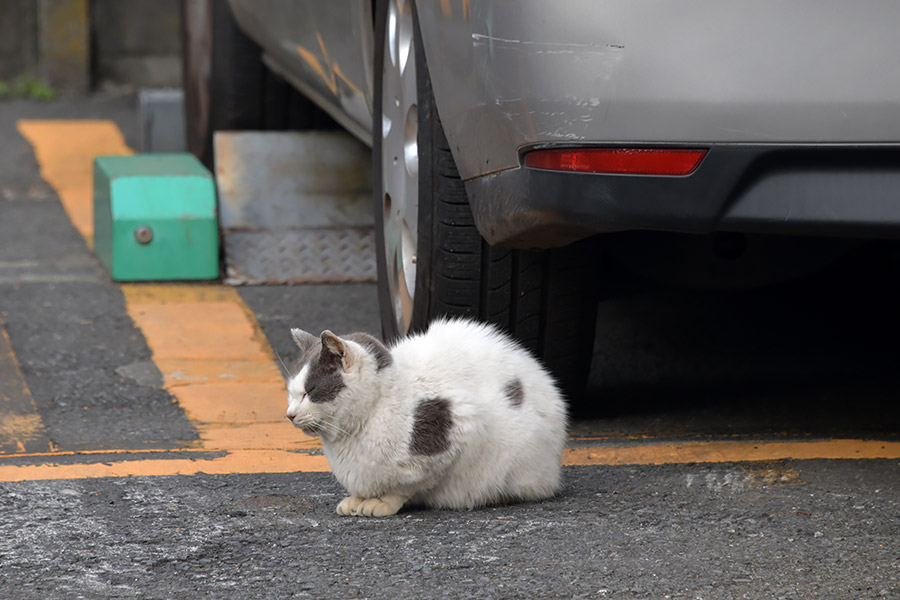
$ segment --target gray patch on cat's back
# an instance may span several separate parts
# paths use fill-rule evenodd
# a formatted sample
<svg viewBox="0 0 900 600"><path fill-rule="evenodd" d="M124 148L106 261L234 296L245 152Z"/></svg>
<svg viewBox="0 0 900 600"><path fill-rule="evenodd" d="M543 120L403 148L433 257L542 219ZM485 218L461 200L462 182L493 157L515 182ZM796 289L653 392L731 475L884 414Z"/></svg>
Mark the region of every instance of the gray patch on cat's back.
<svg viewBox="0 0 900 600"><path fill-rule="evenodd" d="M433 456L447 451L450 447L449 435L453 422L450 410L450 402L443 398L433 398L420 401L415 409L412 433L410 444L410 454L424 456Z"/></svg>
<svg viewBox="0 0 900 600"><path fill-rule="evenodd" d="M326 351L322 351L321 347L310 352L307 362L309 366L304 386L310 402L321 403L333 401L345 386L341 375L342 365L341 357Z"/></svg>
<svg viewBox="0 0 900 600"><path fill-rule="evenodd" d="M524 392L522 384L520 380L516 378L507 383L504 390L505 395L508 400L513 406L518 407L522 405L524 398Z"/></svg>
<svg viewBox="0 0 900 600"><path fill-rule="evenodd" d="M360 332L351 334L344 336L345 339L355 342L364 348L374 357L377 366L376 370L380 371L384 368L391 365L393 360L391 353L385 345L376 338L369 334Z"/></svg>

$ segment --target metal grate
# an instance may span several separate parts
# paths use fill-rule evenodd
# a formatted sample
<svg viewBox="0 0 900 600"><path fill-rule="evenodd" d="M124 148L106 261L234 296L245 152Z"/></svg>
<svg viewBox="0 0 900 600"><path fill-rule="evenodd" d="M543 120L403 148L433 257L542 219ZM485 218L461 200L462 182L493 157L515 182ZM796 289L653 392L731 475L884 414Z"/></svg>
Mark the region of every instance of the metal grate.
<svg viewBox="0 0 900 600"><path fill-rule="evenodd" d="M257 231L226 231L224 239L226 262L226 283L234 285L270 283L274 284L376 281L374 229L368 227L353 228L265 230Z"/></svg>

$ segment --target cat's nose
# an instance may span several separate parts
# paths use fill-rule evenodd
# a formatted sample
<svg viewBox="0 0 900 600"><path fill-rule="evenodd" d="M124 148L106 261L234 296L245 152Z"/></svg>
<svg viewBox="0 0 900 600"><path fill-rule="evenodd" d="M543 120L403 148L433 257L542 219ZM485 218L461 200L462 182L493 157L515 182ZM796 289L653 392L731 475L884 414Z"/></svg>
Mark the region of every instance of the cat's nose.
<svg viewBox="0 0 900 600"><path fill-rule="evenodd" d="M293 420L296 415L289 412L285 415L289 421L293 421Z"/></svg>

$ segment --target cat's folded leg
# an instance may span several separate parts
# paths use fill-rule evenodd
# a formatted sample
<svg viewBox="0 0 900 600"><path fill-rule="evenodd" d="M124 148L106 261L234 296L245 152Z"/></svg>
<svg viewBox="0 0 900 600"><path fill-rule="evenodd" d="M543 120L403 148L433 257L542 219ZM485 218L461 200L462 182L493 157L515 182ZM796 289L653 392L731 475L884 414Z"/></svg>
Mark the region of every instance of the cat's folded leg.
<svg viewBox="0 0 900 600"><path fill-rule="evenodd" d="M337 505L336 512L340 515L347 516L354 515L356 512L358 507L364 500L363 498L356 496L350 496L345 498Z"/></svg>
<svg viewBox="0 0 900 600"><path fill-rule="evenodd" d="M383 495L380 497L370 498L362 501L358 506L355 513L359 516L382 517L396 514L409 498L397 495Z"/></svg>

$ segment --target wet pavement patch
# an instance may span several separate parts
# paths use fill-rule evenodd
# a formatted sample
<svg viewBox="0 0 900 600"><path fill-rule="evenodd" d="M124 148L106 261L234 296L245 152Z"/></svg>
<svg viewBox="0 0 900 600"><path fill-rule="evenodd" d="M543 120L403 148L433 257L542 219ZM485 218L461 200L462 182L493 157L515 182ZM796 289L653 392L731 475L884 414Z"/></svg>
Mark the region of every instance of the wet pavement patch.
<svg viewBox="0 0 900 600"><path fill-rule="evenodd" d="M761 486L795 486L806 485L794 465L789 461L777 461L766 463L753 463L742 465L742 469L747 476L751 484Z"/></svg>

